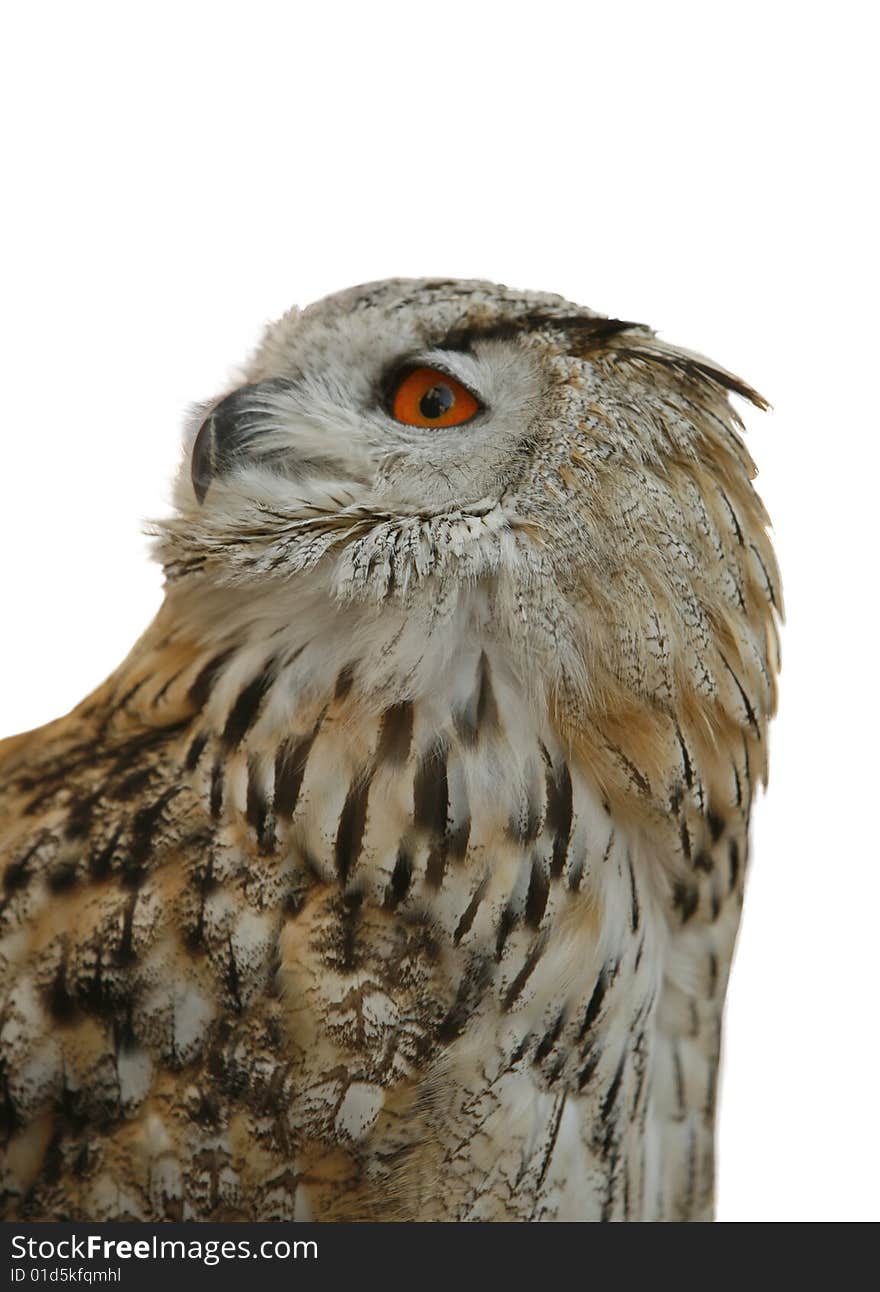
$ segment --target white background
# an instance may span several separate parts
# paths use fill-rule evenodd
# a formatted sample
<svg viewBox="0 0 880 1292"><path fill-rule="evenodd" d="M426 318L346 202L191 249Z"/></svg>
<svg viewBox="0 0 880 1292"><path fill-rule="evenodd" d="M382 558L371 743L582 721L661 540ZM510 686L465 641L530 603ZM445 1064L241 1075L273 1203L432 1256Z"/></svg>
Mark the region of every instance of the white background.
<svg viewBox="0 0 880 1292"><path fill-rule="evenodd" d="M139 522L164 510L185 407L218 391L268 319L340 287L389 275L474 275L560 293L605 312L643 321L743 374L773 401L773 413L747 417L763 494L774 519L788 602L780 715L773 733L771 787L757 814L751 885L729 1004L720 1140L721 1219L865 1219L878 1217L878 800L875 614L877 477L877 157L876 44L867 28L868 4L596 3L270 4L236 4L20 4L4 24L0 73L4 150L0 516L4 613L0 644L0 732L41 724L70 707L119 662L160 601L160 573L147 562Z"/></svg>

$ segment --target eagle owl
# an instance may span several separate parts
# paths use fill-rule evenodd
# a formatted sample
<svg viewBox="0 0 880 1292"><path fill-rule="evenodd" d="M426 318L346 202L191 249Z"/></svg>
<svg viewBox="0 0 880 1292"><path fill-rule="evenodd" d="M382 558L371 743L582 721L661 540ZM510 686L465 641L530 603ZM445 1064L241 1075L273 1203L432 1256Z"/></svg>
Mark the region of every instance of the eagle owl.
<svg viewBox="0 0 880 1292"><path fill-rule="evenodd" d="M706 1219L712 1216L714 1119L723 1003L742 901L750 804L766 772L766 727L775 704L779 578L730 391L762 405L750 386L699 356L662 342L645 326L600 316L557 297L472 281L394 280L348 290L270 326L237 387L206 408L187 442L172 516L154 527L167 590L158 616L118 670L68 716L0 745L0 1020L4 1214L29 1219L530 1220Z"/></svg>

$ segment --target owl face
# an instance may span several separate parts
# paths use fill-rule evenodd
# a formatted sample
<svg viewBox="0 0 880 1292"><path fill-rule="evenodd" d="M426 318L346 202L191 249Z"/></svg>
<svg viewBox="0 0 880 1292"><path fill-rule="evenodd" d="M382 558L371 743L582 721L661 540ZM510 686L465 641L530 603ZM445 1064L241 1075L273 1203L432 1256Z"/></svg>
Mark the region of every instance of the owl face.
<svg viewBox="0 0 880 1292"><path fill-rule="evenodd" d="M162 527L160 551L170 583L222 625L231 589L279 633L298 617L358 606L362 617L348 627L365 642L382 640L377 623L398 640L406 625L413 660L451 623L442 652L469 635L488 635L505 649L527 690L538 685L575 727L631 721L634 706L642 708L649 745L655 718L671 730L753 724L773 706L772 613L779 589L763 511L750 483L755 470L740 438L729 391L762 402L743 382L698 356L662 343L643 326L597 316L556 296L517 292L482 282L396 280L351 290L284 318L268 329L239 386L204 412L177 484L177 516Z"/></svg>
<svg viewBox="0 0 880 1292"><path fill-rule="evenodd" d="M544 562L562 554L561 570L569 565L576 530L579 566L605 549L617 486L649 460L658 466L669 449L693 452L697 438L656 405L657 368L653 388L625 365L625 356L653 339L645 329L596 316L554 296L510 291L490 284L440 281L392 281L340 294L304 311L293 311L270 329L245 373L245 381L213 406L197 432L176 496L180 512L199 528L225 527L231 555L241 556L241 542L250 531L244 512L254 507L289 520L287 560L275 568L297 569L296 535L308 543L331 511L341 525L356 515L409 525L417 519L425 525L503 510L503 523L545 539ZM448 554L443 536L431 533L432 569ZM464 563L464 577L473 578L473 560ZM472 525L471 541L486 537ZM629 345L609 345L625 336Z"/></svg>
<svg viewBox="0 0 880 1292"><path fill-rule="evenodd" d="M203 425L194 447L192 474L197 501L210 508L209 487L221 477L226 486L260 493L259 471L310 487L335 481L347 502L399 517L436 516L496 502L522 478L537 439L552 425L553 387L559 383L541 351L520 344L539 298L519 297L475 283L469 292L450 292L448 285L403 283L341 295L283 320L269 333L247 372L248 383L222 400ZM300 500L294 487L286 505L295 509ZM273 498L278 499L272 481L263 479Z"/></svg>

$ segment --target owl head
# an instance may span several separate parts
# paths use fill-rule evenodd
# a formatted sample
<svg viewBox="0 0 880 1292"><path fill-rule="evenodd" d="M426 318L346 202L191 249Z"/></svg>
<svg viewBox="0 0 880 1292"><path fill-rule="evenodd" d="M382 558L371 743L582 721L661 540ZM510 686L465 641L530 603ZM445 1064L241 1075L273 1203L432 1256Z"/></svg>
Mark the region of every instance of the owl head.
<svg viewBox="0 0 880 1292"><path fill-rule="evenodd" d="M176 515L160 527L159 549L171 599L194 629L220 639L242 630L299 641L323 636L329 657L343 640L356 655L364 690L389 699L417 698L470 645L490 642L507 661L526 704L547 712L564 740L588 761L604 794L679 820L686 841L688 804L703 821L737 801L764 766L764 726L774 706L779 579L731 393L764 407L752 388L702 357L662 342L644 325L603 317L559 298L476 281L391 280L342 292L270 326L237 387L199 414L176 485Z"/></svg>

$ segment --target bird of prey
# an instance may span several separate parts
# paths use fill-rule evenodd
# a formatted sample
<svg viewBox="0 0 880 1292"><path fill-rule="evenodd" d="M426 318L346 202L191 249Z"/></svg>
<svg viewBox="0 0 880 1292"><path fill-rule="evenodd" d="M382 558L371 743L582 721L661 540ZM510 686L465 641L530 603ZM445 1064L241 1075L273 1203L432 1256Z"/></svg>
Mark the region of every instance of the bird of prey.
<svg viewBox="0 0 880 1292"><path fill-rule="evenodd" d="M114 674L66 717L0 744L0 1195L5 1216L46 1220L700 1220L712 1217L715 1103L723 1004L742 902L750 807L766 771L766 727L774 708L780 582L732 395L764 404L744 381L636 323L602 316L556 297L471 280L390 280L342 292L270 326L237 385L204 407L186 439L172 516L154 526L166 597L156 619Z"/></svg>

